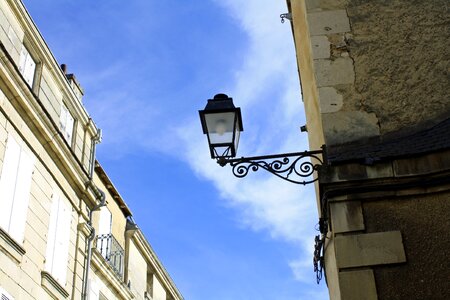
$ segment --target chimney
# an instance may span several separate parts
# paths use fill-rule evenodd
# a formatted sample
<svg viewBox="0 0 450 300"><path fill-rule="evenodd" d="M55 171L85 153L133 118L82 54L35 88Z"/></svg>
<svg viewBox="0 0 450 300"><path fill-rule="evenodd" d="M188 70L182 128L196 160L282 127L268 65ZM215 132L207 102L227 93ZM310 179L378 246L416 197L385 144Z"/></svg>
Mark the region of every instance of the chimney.
<svg viewBox="0 0 450 300"><path fill-rule="evenodd" d="M60 65L62 72L63 70L64 75L68 74L67 73L67 65L65 64L61 64L61 67Z"/></svg>
<svg viewBox="0 0 450 300"><path fill-rule="evenodd" d="M67 65L65 64L61 64L61 69L63 73L67 79L72 89L80 102L82 101L82 97L84 93L84 92L81 86L77 80L74 74L67 74Z"/></svg>

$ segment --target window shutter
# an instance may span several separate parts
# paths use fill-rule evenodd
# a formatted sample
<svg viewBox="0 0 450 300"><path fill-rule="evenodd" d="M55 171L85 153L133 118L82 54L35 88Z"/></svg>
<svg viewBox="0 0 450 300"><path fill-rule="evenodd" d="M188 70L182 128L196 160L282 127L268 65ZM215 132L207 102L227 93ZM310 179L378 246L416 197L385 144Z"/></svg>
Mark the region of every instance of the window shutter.
<svg viewBox="0 0 450 300"><path fill-rule="evenodd" d="M29 55L27 50L23 44L21 50L20 54L19 65L19 70L21 74L24 74L26 66L26 64L27 56Z"/></svg>
<svg viewBox="0 0 450 300"><path fill-rule="evenodd" d="M25 69L24 74L23 74L26 81L31 88L33 86L34 76L35 72L36 64L31 56L31 55L28 54L26 61Z"/></svg>
<svg viewBox="0 0 450 300"><path fill-rule="evenodd" d="M59 196L54 192L52 198L52 203L50 216L49 229L47 239L46 261L45 265L45 269L51 274L53 273L54 255L55 251L56 231L58 218L59 204Z"/></svg>
<svg viewBox="0 0 450 300"><path fill-rule="evenodd" d="M64 285L66 282L70 236L71 214L71 209L70 204L66 203L66 201L56 193L54 193L50 219L49 230L47 242L46 261L45 268L60 284Z"/></svg>
<svg viewBox="0 0 450 300"><path fill-rule="evenodd" d="M74 119L70 113L71 112L67 112L66 133L65 131L66 139L68 141L70 145L71 144L73 131L74 123Z"/></svg>
<svg viewBox="0 0 450 300"><path fill-rule="evenodd" d="M56 236L55 250L56 250L54 257L56 265L54 263L53 269L54 275L57 280L62 284L66 283L67 270L69 249L70 237L71 213L71 209L68 203L66 203L65 199L60 198L59 202L58 221Z"/></svg>
<svg viewBox="0 0 450 300"><path fill-rule="evenodd" d="M100 216L98 232L98 236L111 234L111 230L112 216L110 212L107 208L107 207L102 206L100 210ZM101 237L97 242L97 248L101 253L103 257L107 258L111 250L111 239L107 237Z"/></svg>
<svg viewBox="0 0 450 300"><path fill-rule="evenodd" d="M65 132L66 126L67 114L67 110L63 103L61 107L60 120L60 128L63 133Z"/></svg>
<svg viewBox="0 0 450 300"><path fill-rule="evenodd" d="M111 214L107 207L103 206L100 210L100 219L99 224L98 235L106 234L110 234L111 232L112 215Z"/></svg>
<svg viewBox="0 0 450 300"><path fill-rule="evenodd" d="M73 130L74 126L74 119L67 108L63 103L61 107L60 122L60 128L63 135L66 140L70 145L72 141Z"/></svg>
<svg viewBox="0 0 450 300"><path fill-rule="evenodd" d="M9 234L18 241L23 240L26 223L30 195L30 191L32 179L32 174L34 166L34 156L30 156L26 151L22 150L20 155L19 166L17 176L14 199L11 216Z"/></svg>
<svg viewBox="0 0 450 300"><path fill-rule="evenodd" d="M11 215L14 199L14 195L17 176L20 156L21 151L20 147L16 141L9 134L7 141L5 155L4 155L2 171L0 175L0 225L5 231L9 232Z"/></svg>
<svg viewBox="0 0 450 300"><path fill-rule="evenodd" d="M19 70L20 72L23 76L30 87L32 87L34 79L34 76L36 65L35 61L33 59L24 45L22 45L19 62Z"/></svg>

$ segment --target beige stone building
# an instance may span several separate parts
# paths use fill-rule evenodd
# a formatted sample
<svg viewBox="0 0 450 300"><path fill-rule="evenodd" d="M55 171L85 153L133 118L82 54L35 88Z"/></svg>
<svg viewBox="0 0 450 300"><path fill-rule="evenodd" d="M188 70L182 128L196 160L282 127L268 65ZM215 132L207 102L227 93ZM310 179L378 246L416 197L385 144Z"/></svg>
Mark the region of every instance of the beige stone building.
<svg viewBox="0 0 450 300"><path fill-rule="evenodd" d="M316 187L322 235L317 240L315 258L319 272L323 268L331 299L450 299L450 267L448 261L450 242L448 231L450 227L450 103L449 90L450 2L446 0L419 1L405 0L384 1L338 0L287 0L288 4L305 107L310 148L314 150L326 145L325 162L319 170L319 179Z"/></svg>
<svg viewBox="0 0 450 300"><path fill-rule="evenodd" d="M1 300L44 299L130 299L176 300L183 298L139 228L133 221L131 212L100 165L95 158L95 148L101 137L99 130L84 108L82 101L83 91L73 74L68 74L58 64L20 0L0 0L0 296Z"/></svg>

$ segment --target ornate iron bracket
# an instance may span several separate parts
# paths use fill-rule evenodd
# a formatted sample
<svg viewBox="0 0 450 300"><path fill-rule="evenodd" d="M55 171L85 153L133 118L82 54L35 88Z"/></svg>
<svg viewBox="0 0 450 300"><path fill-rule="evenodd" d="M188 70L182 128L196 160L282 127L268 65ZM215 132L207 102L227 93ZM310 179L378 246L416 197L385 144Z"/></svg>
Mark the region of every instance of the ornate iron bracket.
<svg viewBox="0 0 450 300"><path fill-rule="evenodd" d="M321 199L321 207L322 217L319 218L318 231L320 231L320 235L315 235L315 240L313 260L314 271L316 274L316 280L317 284L319 284L323 276L324 271L325 267L325 260L324 256L325 252L325 241L327 237L328 229L328 200L326 192Z"/></svg>
<svg viewBox="0 0 450 300"><path fill-rule="evenodd" d="M317 284L319 284L321 280L323 275L324 261L324 256L323 252L324 248L324 238L321 238L320 235L316 235L315 238L314 252L313 259L314 272L316 273L316 280Z"/></svg>
<svg viewBox="0 0 450 300"><path fill-rule="evenodd" d="M241 178L245 177L249 172L249 170L256 172L261 168L280 178L293 183L305 185L317 181L318 177L309 180L305 180L318 170L319 166L323 164L322 154L324 154L324 150L317 150L315 151L308 151L292 153L251 157L244 157L235 159L231 159L223 157L216 159L219 165L223 166L230 164L233 173L236 177ZM312 159L315 163L311 162Z"/></svg>

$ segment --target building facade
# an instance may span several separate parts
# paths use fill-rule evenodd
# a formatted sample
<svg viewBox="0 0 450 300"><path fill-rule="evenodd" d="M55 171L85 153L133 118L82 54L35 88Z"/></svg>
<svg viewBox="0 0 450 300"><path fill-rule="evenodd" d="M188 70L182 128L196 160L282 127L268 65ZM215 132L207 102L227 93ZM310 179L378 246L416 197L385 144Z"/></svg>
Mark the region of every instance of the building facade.
<svg viewBox="0 0 450 300"><path fill-rule="evenodd" d="M316 189L320 218L321 236L317 238L315 260L319 272L323 268L331 299L448 299L450 295L448 256L450 241L446 230L450 227L450 124L449 70L450 2L443 0L424 1L288 0L288 4L305 107L310 148L315 151L325 145L324 164L320 167Z"/></svg>
<svg viewBox="0 0 450 300"><path fill-rule="evenodd" d="M20 0L0 0L0 279L0 299L134 299L177 300L183 298L137 225L133 221L131 212L98 162L95 157L95 148L101 137L100 131L86 111L82 102L83 90L73 74L66 74L65 66L60 67Z"/></svg>

